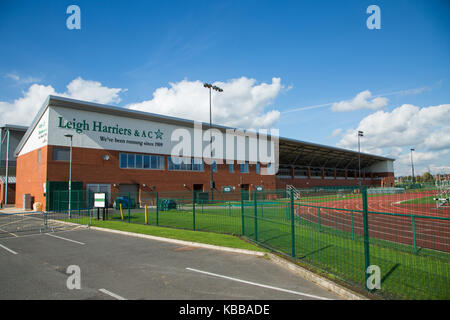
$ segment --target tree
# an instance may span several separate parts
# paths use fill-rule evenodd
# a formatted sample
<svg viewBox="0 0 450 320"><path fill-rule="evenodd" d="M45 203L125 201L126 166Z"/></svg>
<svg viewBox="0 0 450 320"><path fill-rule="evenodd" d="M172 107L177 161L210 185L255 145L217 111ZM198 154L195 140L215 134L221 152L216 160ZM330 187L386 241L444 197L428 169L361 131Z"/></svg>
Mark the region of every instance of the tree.
<svg viewBox="0 0 450 320"><path fill-rule="evenodd" d="M432 182L433 180L433 176L430 174L432 173L426 172L423 175L423 181L426 182Z"/></svg>

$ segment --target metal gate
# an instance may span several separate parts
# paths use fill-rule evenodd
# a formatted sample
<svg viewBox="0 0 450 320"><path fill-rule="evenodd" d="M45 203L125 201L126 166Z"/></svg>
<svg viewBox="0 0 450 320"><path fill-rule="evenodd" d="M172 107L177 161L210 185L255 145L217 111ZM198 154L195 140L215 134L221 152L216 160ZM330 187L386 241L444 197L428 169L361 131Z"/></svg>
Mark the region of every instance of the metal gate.
<svg viewBox="0 0 450 320"><path fill-rule="evenodd" d="M67 218L66 214L61 214L42 212L30 212L8 213L0 212L0 238L11 237L15 237L32 234L65 230L71 226L61 221L62 219Z"/></svg>
<svg viewBox="0 0 450 320"><path fill-rule="evenodd" d="M0 213L0 237L4 237L19 236L19 235L43 232L47 229L48 225L47 217L45 213L41 212L22 212L18 213Z"/></svg>

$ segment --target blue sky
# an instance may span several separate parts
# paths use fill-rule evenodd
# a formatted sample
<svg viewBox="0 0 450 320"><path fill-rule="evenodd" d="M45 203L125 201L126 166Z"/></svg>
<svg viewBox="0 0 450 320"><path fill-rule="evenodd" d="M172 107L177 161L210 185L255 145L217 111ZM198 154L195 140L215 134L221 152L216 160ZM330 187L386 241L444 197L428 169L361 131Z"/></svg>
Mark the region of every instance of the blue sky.
<svg viewBox="0 0 450 320"><path fill-rule="evenodd" d="M407 174L409 149L416 148L418 171L450 171L450 136L448 123L441 121L450 115L450 5L448 1L190 1L15 1L2 0L0 4L0 109L0 122L28 124L42 96L49 92L126 107L189 117L189 108L179 104L194 99L202 108L191 113L191 118L206 113L207 91L196 91L195 85L204 81L220 84L227 88L222 96L215 95L217 123L240 126L257 126L261 124L279 128L281 136L352 149L356 148L354 132L360 129L366 132L364 151L395 157L397 174ZM73 3L81 8L81 30L70 30L66 27L67 7ZM369 30L366 25L368 5L377 4L381 11L381 30ZM391 124L395 139L384 139L390 134L389 121L395 118ZM250 99L240 88L255 89ZM346 103L346 111L336 111L338 102ZM258 113L257 121L247 114L239 114L251 111ZM240 102L249 108L240 108ZM21 112L12 112L16 107Z"/></svg>

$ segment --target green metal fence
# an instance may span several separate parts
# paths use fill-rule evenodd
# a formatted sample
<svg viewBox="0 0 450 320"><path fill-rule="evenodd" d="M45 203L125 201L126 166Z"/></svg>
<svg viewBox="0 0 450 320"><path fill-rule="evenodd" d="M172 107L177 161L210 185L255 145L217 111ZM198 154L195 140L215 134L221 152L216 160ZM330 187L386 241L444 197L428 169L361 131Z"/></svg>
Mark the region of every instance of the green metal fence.
<svg viewBox="0 0 450 320"><path fill-rule="evenodd" d="M368 194L366 187L321 187L294 191L280 190L223 193L215 192L213 201L210 194L190 191L184 192L164 192L116 194L107 195L108 203L107 215L98 214L90 206L92 195L83 190L84 196L72 196L73 201L79 201L78 210L72 210L72 220L76 220L78 214L85 219L81 223L87 223L86 218L133 223L239 235L326 273L331 277L386 298L403 299L450 299L450 219L444 211L433 212L414 210L409 207L406 214L399 212L382 212L382 203L391 203L393 195ZM376 268L380 271L378 288ZM66 204L61 211L66 212ZM373 274L366 271L373 270L376 266Z"/></svg>

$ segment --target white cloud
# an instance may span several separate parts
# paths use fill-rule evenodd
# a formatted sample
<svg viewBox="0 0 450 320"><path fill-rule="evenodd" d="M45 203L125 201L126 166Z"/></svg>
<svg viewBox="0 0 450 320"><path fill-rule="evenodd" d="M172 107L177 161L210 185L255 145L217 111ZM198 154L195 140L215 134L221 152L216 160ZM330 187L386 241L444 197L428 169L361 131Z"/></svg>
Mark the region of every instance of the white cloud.
<svg viewBox="0 0 450 320"><path fill-rule="evenodd" d="M396 175L408 174L410 170L410 149L414 147L413 160L418 166L418 170L424 170L431 165L438 167L450 163L449 151L450 145L450 127L447 122L450 117L450 104L446 104L421 108L411 105L405 104L389 112L380 110L369 115L361 120L357 128L353 129L348 129L337 145L341 147L356 150L357 146L357 130L364 131L364 136L361 140L361 151L389 156L397 159L395 163Z"/></svg>
<svg viewBox="0 0 450 320"><path fill-rule="evenodd" d="M0 101L0 112L1 116L0 121L2 125L7 123L12 124L29 125L35 115L44 102L48 95L55 95L101 103L116 103L120 102L119 93L124 92L126 89L110 88L103 86L98 82L83 79L79 77L71 81L67 86L67 91L62 93L57 93L53 87L49 85L33 84L29 87L27 91L23 93L23 97L17 99L12 102Z"/></svg>
<svg viewBox="0 0 450 320"><path fill-rule="evenodd" d="M340 141L338 145L345 148L353 148L357 142L356 130L360 130L364 132L364 144L366 149L376 147L386 148L387 147L421 146L426 147L426 138L431 139L434 133L444 130L448 122L450 115L450 104L420 108L412 105L405 104L388 112L378 111L367 116L360 121L358 128L349 130ZM441 138L439 141L447 141ZM441 147L446 147L444 143Z"/></svg>
<svg viewBox="0 0 450 320"><path fill-rule="evenodd" d="M240 128L271 128L278 120L281 113L277 110L267 110L271 103L280 94L282 87L280 78L273 78L271 83L258 83L255 79L243 77L223 82L218 81L212 84L224 89L221 93L212 91L212 113L213 123ZM170 87L162 87L155 90L152 99L125 106L131 109L185 118L200 121L209 122L209 93L201 81L192 81L184 80L176 83L170 83Z"/></svg>
<svg viewBox="0 0 450 320"><path fill-rule="evenodd" d="M411 164L411 151L408 149L402 154L396 158L395 165L394 167L396 176L407 176L412 175L412 163L413 163L414 167L415 175L421 175L425 172L431 171L432 174L441 173L450 173L449 166L442 165L443 161L447 163L449 159L445 160L445 154L443 151L433 152L422 152L414 151L412 154L412 159L413 161Z"/></svg>
<svg viewBox="0 0 450 320"><path fill-rule="evenodd" d="M412 152L412 156L413 164L418 165L428 162L432 160L438 160L440 157L441 153L439 152L419 152L415 151L411 152L410 150L400 155L396 160L397 164L402 164L411 165L411 154Z"/></svg>
<svg viewBox="0 0 450 320"><path fill-rule="evenodd" d="M22 77L17 74L18 73L13 72L11 73L5 74L5 76L4 77L12 80L18 84L21 85L33 83L41 82L41 79L39 78L29 76L25 77Z"/></svg>
<svg viewBox="0 0 450 320"><path fill-rule="evenodd" d="M5 78L7 78L11 79L15 81L19 81L20 79L20 78L17 74L13 73L8 73L10 74L7 74L6 73Z"/></svg>
<svg viewBox="0 0 450 320"><path fill-rule="evenodd" d="M428 149L433 150L450 149L450 126L444 126L439 130L434 132L425 138L424 144ZM450 121L450 119L447 120Z"/></svg>
<svg viewBox="0 0 450 320"><path fill-rule="evenodd" d="M342 129L340 128L336 128L338 129L333 130L332 135L332 137L336 137L342 134Z"/></svg>
<svg viewBox="0 0 450 320"><path fill-rule="evenodd" d="M126 89L116 88L110 88L103 86L100 82L88 80L85 80L79 77L70 82L67 86L67 93L64 94L65 96L87 101L100 103L104 104L113 103L119 103L121 100L118 94L126 91Z"/></svg>
<svg viewBox="0 0 450 320"><path fill-rule="evenodd" d="M383 97L378 97L371 99L372 96L370 91L366 90L359 93L353 99L349 100L342 101L332 104L331 110L335 112L345 112L357 110L362 109L369 109L373 110L380 109L388 104L388 99Z"/></svg>

